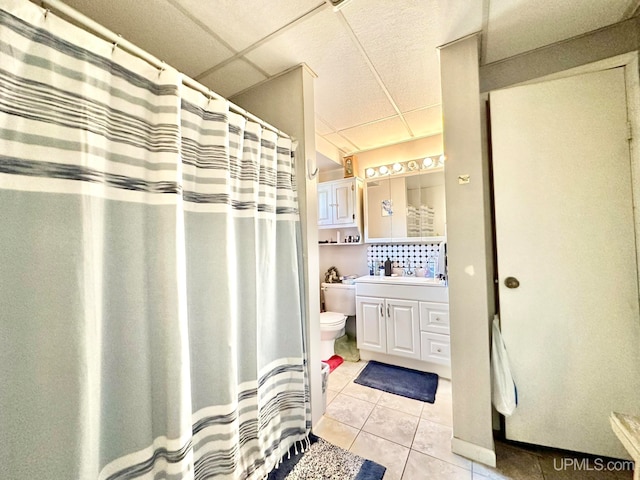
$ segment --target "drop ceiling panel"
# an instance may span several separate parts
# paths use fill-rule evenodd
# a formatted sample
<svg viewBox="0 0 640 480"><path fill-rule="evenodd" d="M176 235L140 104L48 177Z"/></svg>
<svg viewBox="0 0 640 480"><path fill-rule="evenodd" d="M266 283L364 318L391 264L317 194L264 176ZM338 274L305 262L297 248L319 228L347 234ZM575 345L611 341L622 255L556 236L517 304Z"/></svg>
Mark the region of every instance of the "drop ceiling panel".
<svg viewBox="0 0 640 480"><path fill-rule="evenodd" d="M232 52L175 8L164 0L113 0L107 1L84 0L64 0L67 4L99 23L182 72L192 77L209 67L231 56Z"/></svg>
<svg viewBox="0 0 640 480"><path fill-rule="evenodd" d="M424 136L436 134L442 132L442 116L441 105L431 107L403 114L405 119L406 120L415 136Z"/></svg>
<svg viewBox="0 0 640 480"><path fill-rule="evenodd" d="M251 45L317 7L324 4L324 0L241 0L217 0L213 1L193 0L171 0L188 10L197 18L219 35L236 50L240 51Z"/></svg>
<svg viewBox="0 0 640 480"><path fill-rule="evenodd" d="M385 120L340 131L339 133L361 149L370 149L406 140L409 136L406 128L398 116Z"/></svg>
<svg viewBox="0 0 640 480"><path fill-rule="evenodd" d="M492 62L594 30L614 23L621 20L631 0L538 0L534 1L524 0L491 0L487 30L486 55L486 63Z"/></svg>
<svg viewBox="0 0 640 480"><path fill-rule="evenodd" d="M315 117L315 131L320 135L325 135L334 132L334 129L332 128L328 125L317 115Z"/></svg>
<svg viewBox="0 0 640 480"><path fill-rule="evenodd" d="M223 97L227 98L248 88L249 87L266 79L264 75L258 71L248 63L243 60L236 60L200 79L199 82L208 87Z"/></svg>
<svg viewBox="0 0 640 480"><path fill-rule="evenodd" d="M401 111L412 110L434 104L440 103L440 80L439 63L436 46L480 30L482 17L482 0L476 0L461 2L445 2L433 0L394 0L392 5L386 0L352 1L341 10L381 77Z"/></svg>
<svg viewBox="0 0 640 480"><path fill-rule="evenodd" d="M360 150L360 147L357 145L355 145L337 133L334 133L322 136L326 140L332 144L340 150L344 152L352 152Z"/></svg>
<svg viewBox="0 0 640 480"><path fill-rule="evenodd" d="M326 9L308 20L290 29L247 54L247 58L270 74L275 74L304 62L318 75L314 82L316 112L336 129L342 129L393 115L395 112L346 30L331 9Z"/></svg>

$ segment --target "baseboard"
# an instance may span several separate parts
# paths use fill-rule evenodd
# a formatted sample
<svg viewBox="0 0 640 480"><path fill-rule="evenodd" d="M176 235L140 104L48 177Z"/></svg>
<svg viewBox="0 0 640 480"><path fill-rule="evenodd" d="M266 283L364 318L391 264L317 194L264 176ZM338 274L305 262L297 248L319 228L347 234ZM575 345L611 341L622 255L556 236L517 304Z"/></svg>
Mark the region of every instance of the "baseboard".
<svg viewBox="0 0 640 480"><path fill-rule="evenodd" d="M374 360L379 362L403 367L421 371L434 373L443 378L447 379L451 379L451 367L432 363L398 356L379 353L360 349L360 356L362 360Z"/></svg>
<svg viewBox="0 0 640 480"><path fill-rule="evenodd" d="M496 456L494 450L479 446L475 444L453 437L451 443L452 452L459 455L479 463L492 467L496 467Z"/></svg>

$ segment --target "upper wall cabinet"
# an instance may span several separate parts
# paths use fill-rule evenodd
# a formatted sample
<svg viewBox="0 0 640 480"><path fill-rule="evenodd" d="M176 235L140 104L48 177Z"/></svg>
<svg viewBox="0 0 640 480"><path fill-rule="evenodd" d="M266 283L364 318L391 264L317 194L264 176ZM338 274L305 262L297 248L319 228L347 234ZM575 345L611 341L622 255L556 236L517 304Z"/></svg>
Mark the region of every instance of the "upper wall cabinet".
<svg viewBox="0 0 640 480"><path fill-rule="evenodd" d="M365 224L364 229L365 242L370 243L405 242L432 242L444 240L446 220L444 180L444 172L441 168L422 173L374 178L366 180L364 195Z"/></svg>
<svg viewBox="0 0 640 480"><path fill-rule="evenodd" d="M318 183L318 227L321 229L353 227L358 227L360 224L360 218L362 191L363 181L358 178L354 177L340 180Z"/></svg>

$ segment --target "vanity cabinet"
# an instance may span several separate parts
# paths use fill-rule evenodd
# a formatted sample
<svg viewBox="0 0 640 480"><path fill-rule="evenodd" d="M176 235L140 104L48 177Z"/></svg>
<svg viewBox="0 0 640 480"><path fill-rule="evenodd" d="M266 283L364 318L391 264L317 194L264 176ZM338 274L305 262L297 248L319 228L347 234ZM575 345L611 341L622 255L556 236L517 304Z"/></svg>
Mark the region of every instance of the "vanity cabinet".
<svg viewBox="0 0 640 480"><path fill-rule="evenodd" d="M446 286L438 285L431 279L404 277L385 277L367 276L356 279L356 326L357 346L365 358L364 352L371 352L384 357L370 357L393 364L393 358L401 357L450 367L450 359L448 291Z"/></svg>
<svg viewBox="0 0 640 480"><path fill-rule="evenodd" d="M419 359L421 355L420 346L419 311L419 303L415 301L388 298L362 297L358 296L356 300L357 308L357 339L358 348L411 358Z"/></svg>
<svg viewBox="0 0 640 480"><path fill-rule="evenodd" d="M364 191L364 215L365 219L364 232L365 243L410 242L434 242L444 240L446 225L444 173L442 167L426 172L382 176L367 179Z"/></svg>
<svg viewBox="0 0 640 480"><path fill-rule="evenodd" d="M351 227L359 227L361 206L362 190L363 183L361 179L355 177L351 178L319 183L317 190L318 216L318 228L325 229Z"/></svg>

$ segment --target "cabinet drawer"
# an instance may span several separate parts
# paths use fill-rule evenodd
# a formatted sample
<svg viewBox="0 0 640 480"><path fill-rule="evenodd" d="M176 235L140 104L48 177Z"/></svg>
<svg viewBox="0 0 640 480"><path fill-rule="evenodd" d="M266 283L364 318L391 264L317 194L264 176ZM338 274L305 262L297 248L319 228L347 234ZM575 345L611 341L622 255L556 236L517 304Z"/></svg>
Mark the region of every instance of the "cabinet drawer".
<svg viewBox="0 0 640 480"><path fill-rule="evenodd" d="M420 302L420 330L424 332L430 332L448 335L450 330L449 327L449 317L448 304L442 304L426 302Z"/></svg>
<svg viewBox="0 0 640 480"><path fill-rule="evenodd" d="M421 358L423 361L427 361L444 365L450 365L450 338L448 335L426 332L421 332Z"/></svg>

